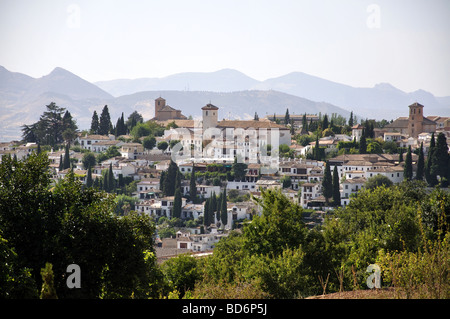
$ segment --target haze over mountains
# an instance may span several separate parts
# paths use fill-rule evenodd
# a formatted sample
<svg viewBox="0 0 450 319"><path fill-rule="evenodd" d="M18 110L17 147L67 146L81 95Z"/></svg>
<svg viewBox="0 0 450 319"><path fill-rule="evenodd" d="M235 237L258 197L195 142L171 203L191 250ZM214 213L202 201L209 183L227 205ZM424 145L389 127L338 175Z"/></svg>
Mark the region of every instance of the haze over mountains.
<svg viewBox="0 0 450 319"><path fill-rule="evenodd" d="M407 106L416 101L424 105L426 115L450 116L450 97L436 97L425 91L406 93L388 84L380 84L372 88L356 88L322 79L299 72L295 72L279 77L262 81L255 80L236 70L227 69L208 73L181 73L162 78L124 79L91 83L62 68L56 68L49 74L40 78L33 78L23 74L9 71L0 65L0 141L7 141L20 138L21 134L20 125L35 123L45 110L45 106L52 102L68 109L76 120L80 129L89 129L93 111L101 112L104 105L109 105L113 125L122 112L127 116L136 110L147 120L154 116L154 99L160 96L164 97L169 105L182 111L186 116L198 117L201 113L201 107L210 102L220 108L219 118L232 118L246 119L253 118L255 111L261 117L275 113L282 114L288 109L291 114L339 113L347 118L351 110L361 118L392 119L407 115Z"/></svg>

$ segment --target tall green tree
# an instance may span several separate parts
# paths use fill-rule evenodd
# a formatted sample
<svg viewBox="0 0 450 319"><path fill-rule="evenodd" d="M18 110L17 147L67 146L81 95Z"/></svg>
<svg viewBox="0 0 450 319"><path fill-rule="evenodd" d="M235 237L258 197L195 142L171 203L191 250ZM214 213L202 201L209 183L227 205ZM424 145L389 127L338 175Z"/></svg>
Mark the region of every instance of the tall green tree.
<svg viewBox="0 0 450 319"><path fill-rule="evenodd" d="M436 173L436 169L433 165L434 151L435 153L436 145L435 136L433 132L432 135L429 149L428 153L428 156L425 167L425 177L427 182L429 186L433 187L438 184L437 176Z"/></svg>
<svg viewBox="0 0 450 319"><path fill-rule="evenodd" d="M447 188L449 180L447 180L449 167L450 167L447 141L445 136L442 132L438 134L436 145L431 159L432 161L431 174L436 176L440 176L442 186Z"/></svg>
<svg viewBox="0 0 450 319"><path fill-rule="evenodd" d="M177 218L181 218L182 204L182 198L180 188L176 188L174 197L173 216L173 217Z"/></svg>
<svg viewBox="0 0 450 319"><path fill-rule="evenodd" d="M324 130L328 128L329 124L328 118L327 114L325 114L322 122L322 129Z"/></svg>
<svg viewBox="0 0 450 319"><path fill-rule="evenodd" d="M232 165L231 171L234 177L234 180L238 181L242 181L245 180L247 165L241 161L241 157L235 156L234 161L234 162Z"/></svg>
<svg viewBox="0 0 450 319"><path fill-rule="evenodd" d="M224 189L222 197L221 209L220 212L221 212L220 217L224 229L228 222L227 202L227 197L226 188L225 186Z"/></svg>
<svg viewBox="0 0 450 319"><path fill-rule="evenodd" d="M331 173L329 161L326 161L326 167L325 165L324 175L322 183L323 190L323 194L328 204L329 198L331 198L333 195L333 186Z"/></svg>
<svg viewBox="0 0 450 319"><path fill-rule="evenodd" d="M351 111L348 124L350 127L350 128L353 127L354 123L353 116L353 111Z"/></svg>
<svg viewBox="0 0 450 319"><path fill-rule="evenodd" d="M91 187L93 186L92 171L91 166L89 166L87 170L86 185L86 187Z"/></svg>
<svg viewBox="0 0 450 319"><path fill-rule="evenodd" d="M75 125L72 120L67 122L64 126L63 119L63 115L65 112L65 108L59 107L53 101L50 104L46 106L46 110L40 117L39 121L30 125L22 125L22 137L25 142L35 142L44 145L49 145L53 147L63 142L63 133L69 124ZM70 113L68 113L66 118L68 121Z"/></svg>
<svg viewBox="0 0 450 319"><path fill-rule="evenodd" d="M167 196L174 196L175 190L176 179L177 171L179 170L177 165L174 161L170 160L170 163L167 171L164 177L163 188L164 194Z"/></svg>
<svg viewBox="0 0 450 319"><path fill-rule="evenodd" d="M302 208L296 204L292 202L278 190L261 190L261 198L256 200L262 208L262 214L253 218L251 225L245 227L243 231L244 239L243 248L252 255L261 254L266 255L271 254L275 256L281 255L285 247L295 248L304 243L307 230L302 219ZM264 234L264 240L261 240L261 234Z"/></svg>
<svg viewBox="0 0 450 319"><path fill-rule="evenodd" d="M405 160L404 171L404 179L409 180L411 180L413 176L412 160L411 147L412 146L409 146Z"/></svg>
<svg viewBox="0 0 450 319"><path fill-rule="evenodd" d="M139 123L143 123L143 118L141 114L136 111L135 111L129 115L125 124L126 124L128 132L132 133L131 132L134 127L135 126Z"/></svg>
<svg viewBox="0 0 450 319"><path fill-rule="evenodd" d="M209 210L210 210L210 214L209 218L211 223L216 223L215 217L215 213L217 210L217 197L215 192L214 191L210 199L211 200Z"/></svg>
<svg viewBox="0 0 450 319"><path fill-rule="evenodd" d="M64 160L63 169L66 169L71 167L70 156L69 150L69 146L68 143L65 147L65 151Z"/></svg>
<svg viewBox="0 0 450 319"><path fill-rule="evenodd" d="M99 132L99 118L97 112L94 110L91 122L90 133L93 134L98 134Z"/></svg>
<svg viewBox="0 0 450 319"><path fill-rule="evenodd" d="M210 215L210 210L211 198L208 198L205 202L204 207L203 220L203 224L206 228L207 227L211 224Z"/></svg>
<svg viewBox="0 0 450 319"><path fill-rule="evenodd" d="M414 178L417 180L423 180L424 176L425 164L424 159L423 142L422 142L420 147L418 160L417 165L416 177Z"/></svg>
<svg viewBox="0 0 450 319"><path fill-rule="evenodd" d="M284 124L286 125L290 123L290 117L288 108L287 107L284 120Z"/></svg>
<svg viewBox="0 0 450 319"><path fill-rule="evenodd" d="M359 145L360 143L359 149L359 153L362 154L366 154L367 152L367 144L365 134L365 129L363 129L363 132L361 137L360 140Z"/></svg>
<svg viewBox="0 0 450 319"><path fill-rule="evenodd" d="M111 162L109 167L108 174L108 189L109 191L113 191L115 187L115 179L112 168L112 164Z"/></svg>
<svg viewBox="0 0 450 319"><path fill-rule="evenodd" d="M340 189L339 176L337 168L337 165L335 165L333 171L333 178L332 183L333 193L332 198L333 196L333 202L335 206L340 206L341 199L340 196Z"/></svg>
<svg viewBox="0 0 450 319"><path fill-rule="evenodd" d="M197 194L196 179L195 166L193 163L190 179L190 191L189 189L190 198L193 203L197 203Z"/></svg>
<svg viewBox="0 0 450 319"><path fill-rule="evenodd" d="M111 132L112 126L111 119L108 107L109 106L105 105L102 110L102 112L100 116L99 125L98 134L103 135L107 135Z"/></svg>

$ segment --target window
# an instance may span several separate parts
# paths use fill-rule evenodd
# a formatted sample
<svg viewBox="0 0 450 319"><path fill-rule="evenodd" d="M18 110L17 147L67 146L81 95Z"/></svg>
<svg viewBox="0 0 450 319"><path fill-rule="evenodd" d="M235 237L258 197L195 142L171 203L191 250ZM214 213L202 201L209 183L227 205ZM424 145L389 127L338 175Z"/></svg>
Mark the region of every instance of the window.
<svg viewBox="0 0 450 319"><path fill-rule="evenodd" d="M208 116L208 111L206 111L206 116Z"/></svg>

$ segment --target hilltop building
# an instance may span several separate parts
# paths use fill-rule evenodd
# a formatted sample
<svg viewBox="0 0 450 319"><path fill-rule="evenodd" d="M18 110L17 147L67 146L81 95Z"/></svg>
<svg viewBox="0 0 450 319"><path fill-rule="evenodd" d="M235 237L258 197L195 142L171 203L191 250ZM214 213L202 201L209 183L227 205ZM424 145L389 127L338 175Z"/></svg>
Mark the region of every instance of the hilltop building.
<svg viewBox="0 0 450 319"><path fill-rule="evenodd" d="M188 119L181 112L181 110L177 110L167 104L165 99L161 97L160 97L155 100L155 116L152 120L162 121L180 119Z"/></svg>
<svg viewBox="0 0 450 319"><path fill-rule="evenodd" d="M431 133L436 132L437 126L436 122L424 116L423 109L425 107L417 102L409 106L409 117L401 117L397 118L394 122L389 124L385 126L386 132L397 132L410 137L417 138L419 134L426 132L427 133Z"/></svg>

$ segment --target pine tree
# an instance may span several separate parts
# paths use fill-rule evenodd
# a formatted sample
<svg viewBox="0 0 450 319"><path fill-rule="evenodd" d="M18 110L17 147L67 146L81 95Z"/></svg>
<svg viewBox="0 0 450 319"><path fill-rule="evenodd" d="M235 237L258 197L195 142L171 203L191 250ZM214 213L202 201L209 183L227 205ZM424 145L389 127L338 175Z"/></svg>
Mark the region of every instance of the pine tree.
<svg viewBox="0 0 450 319"><path fill-rule="evenodd" d="M422 141L419 152L419 156L417 164L417 168L415 180L423 180L424 174L425 165L424 160L423 143Z"/></svg>
<svg viewBox="0 0 450 319"><path fill-rule="evenodd" d="M413 175L412 162L411 146L409 146L405 160L404 173L404 179L409 180L411 180Z"/></svg>
<svg viewBox="0 0 450 319"><path fill-rule="evenodd" d="M333 195L333 190L332 179L329 162L327 161L326 163L323 181L322 182L323 190L323 194L328 204L329 197L330 199Z"/></svg>
<svg viewBox="0 0 450 319"><path fill-rule="evenodd" d="M173 216L171 217L180 218L181 218L182 202L182 200L180 188L178 188L175 190L174 201L173 212Z"/></svg>
<svg viewBox="0 0 450 319"><path fill-rule="evenodd" d="M333 189L333 202L335 206L340 206L340 200L341 202L340 194L340 190L339 177L337 167L337 165L334 166L333 175L332 187Z"/></svg>
<svg viewBox="0 0 450 319"><path fill-rule="evenodd" d="M99 128L99 119L96 111L94 109L94 112L92 118L90 132L92 134L98 134Z"/></svg>
<svg viewBox="0 0 450 319"><path fill-rule="evenodd" d="M189 195L190 193L190 198L193 203L197 203L197 192L196 183L195 170L195 166L193 163L190 179L190 190Z"/></svg>

